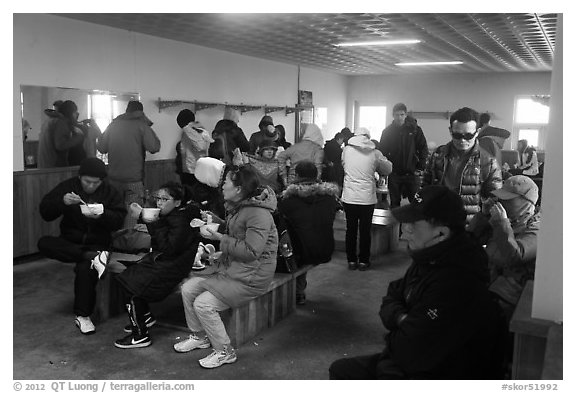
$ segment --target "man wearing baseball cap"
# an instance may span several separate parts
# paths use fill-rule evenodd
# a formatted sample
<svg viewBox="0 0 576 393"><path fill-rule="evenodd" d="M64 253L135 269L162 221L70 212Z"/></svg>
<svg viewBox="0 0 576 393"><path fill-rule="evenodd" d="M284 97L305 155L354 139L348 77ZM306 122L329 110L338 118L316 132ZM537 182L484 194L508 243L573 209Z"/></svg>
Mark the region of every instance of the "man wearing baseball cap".
<svg viewBox="0 0 576 393"><path fill-rule="evenodd" d="M95 332L95 328L90 318L96 301L96 284L104 271L108 260L111 237L111 233L121 227L126 211L122 197L118 191L104 181L106 174L106 165L97 158L87 158L81 164L77 176L62 182L42 198L39 209L42 217L45 221L53 221L61 217L60 226L60 236L44 236L38 240L38 250L47 257L56 259L62 262L75 264L75 275L74 290L75 296L73 310L76 316L75 323L82 334L90 334Z"/></svg>
<svg viewBox="0 0 576 393"><path fill-rule="evenodd" d="M485 206L482 211L475 215L468 228L478 239L484 245L489 258L489 265L491 276L490 290L499 296L501 305L506 312L508 318L510 318L526 281L534 278L535 263L537 248L537 236L540 225L541 215L536 206L538 199L538 188L535 182L527 176L521 175L515 175L505 180L501 189L491 191L497 200Z"/></svg>
<svg viewBox="0 0 576 393"><path fill-rule="evenodd" d="M382 353L366 356L340 359L330 366L330 379L501 379L500 357L502 340L506 337L506 330L499 306L492 298L488 290L487 255L480 245L465 231L466 213L461 197L444 186L430 186L422 189L416 195L412 203L391 210L393 216L403 224L403 237L408 241L408 251L413 261L403 278L390 283L380 309L380 317L384 326L389 332L385 337L386 345Z"/></svg>

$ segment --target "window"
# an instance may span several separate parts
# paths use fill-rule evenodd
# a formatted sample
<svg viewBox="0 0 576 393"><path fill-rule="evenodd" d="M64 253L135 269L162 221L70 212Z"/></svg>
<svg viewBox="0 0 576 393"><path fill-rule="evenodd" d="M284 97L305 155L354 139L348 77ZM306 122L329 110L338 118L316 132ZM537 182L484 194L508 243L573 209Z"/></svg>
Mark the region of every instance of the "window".
<svg viewBox="0 0 576 393"><path fill-rule="evenodd" d="M360 105L358 111L358 120L357 127L364 127L370 130L371 138L374 139L379 140L382 132L386 126L386 116L387 106L378 106L374 105L370 106L364 106Z"/></svg>
<svg viewBox="0 0 576 393"><path fill-rule="evenodd" d="M548 104L549 96L538 95L532 96L521 96L516 98L515 107L512 147L514 148L518 140L525 139L528 141L528 145L534 147L539 150L544 150L545 146L545 139L549 117L549 108Z"/></svg>
<svg viewBox="0 0 576 393"><path fill-rule="evenodd" d="M314 111L314 122L320 129L325 140L328 139L327 136L327 129L328 123L327 114L328 108L324 107L317 107Z"/></svg>

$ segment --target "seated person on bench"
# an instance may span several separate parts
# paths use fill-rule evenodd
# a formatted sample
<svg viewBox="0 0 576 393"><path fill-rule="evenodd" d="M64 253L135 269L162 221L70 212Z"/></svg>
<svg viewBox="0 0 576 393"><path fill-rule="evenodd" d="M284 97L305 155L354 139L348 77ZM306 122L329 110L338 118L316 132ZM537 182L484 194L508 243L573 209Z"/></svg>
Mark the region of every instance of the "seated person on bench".
<svg viewBox="0 0 576 393"><path fill-rule="evenodd" d="M483 210L474 216L468 228L486 248L489 259L489 265L491 276L490 290L497 294L501 305L505 312L508 319L510 319L526 282L534 279L535 265L537 249L537 236L540 225L541 216L535 205L538 199L538 188L534 181L525 175L516 175L505 180L501 189L491 191L498 201L491 200L483 206Z"/></svg>
<svg viewBox="0 0 576 393"><path fill-rule="evenodd" d="M181 291L187 324L192 333L189 338L173 345L176 352L188 352L194 349L213 347L213 353L199 360L200 365L205 368L213 368L236 361L237 357L218 311L237 307L265 293L273 279L275 271L279 236L271 213L276 210L277 203L275 194L271 188L261 188L257 173L247 165L230 170L227 174L221 190L226 204L226 222L213 215L213 222L223 224L219 228L225 228L225 234L207 228L211 238L219 241L222 254L219 260L220 268L212 274L192 277L182 285Z"/></svg>
<svg viewBox="0 0 576 393"><path fill-rule="evenodd" d="M81 164L77 176L59 184L42 199L39 210L43 220L52 221L62 217L60 224L60 237L44 236L38 240L38 250L47 257L67 263L75 263L74 302L75 323L82 334L93 334L96 328L90 318L96 302L96 285L108 261L111 238L111 232L121 228L126 212L123 199L119 192L103 180L107 176L105 163L96 158L87 158ZM91 204L102 204L95 207Z"/></svg>
<svg viewBox="0 0 576 393"><path fill-rule="evenodd" d="M488 291L488 258L482 247L465 231L466 213L462 200L459 195L444 186L433 185L421 189L410 204L390 210L393 216L403 224L403 237L408 241L408 251L413 261L403 278L390 283L380 309L380 318L388 332L385 337L386 345L383 352L371 355L339 359L330 366L329 373L331 379L501 379L501 345L505 337L506 327L499 307Z"/></svg>
<svg viewBox="0 0 576 393"><path fill-rule="evenodd" d="M116 340L115 346L122 349L145 347L152 343L148 330L156 321L150 312L148 303L160 301L166 298L190 272L196 255L200 238L198 228L191 228L190 221L194 218L200 218L200 209L191 203L186 205L182 186L177 183L169 182L160 187L155 196L157 206L160 210L159 215L149 218L142 214L142 209L136 202L129 206L134 217L140 217L145 224L151 236L152 252L147 254L136 264L131 265L116 277L123 291L124 303L131 323L124 330L131 333L121 339Z"/></svg>
<svg viewBox="0 0 576 393"><path fill-rule="evenodd" d="M278 204L279 213L285 222L292 242L293 250L298 266L319 264L329 262L334 248L334 239L333 224L338 206L339 189L335 183L321 182L317 180L317 168L312 161L305 160L298 163L295 168L296 180L283 192L282 197ZM306 272L296 278L296 303L302 306L306 301L305 289L307 285Z"/></svg>

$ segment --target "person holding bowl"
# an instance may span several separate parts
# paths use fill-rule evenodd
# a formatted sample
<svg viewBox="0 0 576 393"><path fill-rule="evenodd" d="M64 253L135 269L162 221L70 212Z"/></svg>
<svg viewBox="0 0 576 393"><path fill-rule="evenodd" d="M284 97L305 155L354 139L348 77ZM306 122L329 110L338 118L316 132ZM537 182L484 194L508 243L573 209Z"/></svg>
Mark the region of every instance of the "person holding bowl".
<svg viewBox="0 0 576 393"><path fill-rule="evenodd" d="M182 285L181 293L188 327L192 333L188 338L174 345L175 351L180 353L192 351L197 348L213 348L213 352L198 361L203 368L215 368L228 363L235 363L237 356L218 311L238 307L265 292L273 278L275 270L278 245L278 237L272 214L277 204L275 193L270 187L261 188L257 173L247 165L227 171L222 188L222 192L226 209L225 221L209 212L204 215L212 215L212 222L219 223L221 232L206 228L212 240L220 241L221 256L218 262L220 267L212 274L193 276Z"/></svg>

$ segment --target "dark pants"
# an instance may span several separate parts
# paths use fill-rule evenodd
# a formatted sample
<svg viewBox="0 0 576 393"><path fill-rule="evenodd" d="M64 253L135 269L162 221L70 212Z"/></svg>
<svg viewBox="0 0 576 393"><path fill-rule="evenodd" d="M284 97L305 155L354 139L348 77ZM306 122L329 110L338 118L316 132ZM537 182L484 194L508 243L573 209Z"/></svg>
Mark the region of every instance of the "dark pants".
<svg viewBox="0 0 576 393"><path fill-rule="evenodd" d="M346 250L348 262L356 262L369 263L371 242L371 224L375 205L359 205L343 203L346 219ZM357 245L358 229L359 231L359 253L357 256Z"/></svg>
<svg viewBox="0 0 576 393"><path fill-rule="evenodd" d="M392 208L400 206L401 200L403 196L407 198L411 202L413 202L415 193L418 191L419 185L418 177L415 175L398 175L393 173L388 176L388 189L390 197L390 207Z"/></svg>
<svg viewBox="0 0 576 393"><path fill-rule="evenodd" d="M145 322L146 316L150 311L148 302L141 298L133 295L131 292L121 285L122 294L121 294L129 319L133 334L139 336L145 335L149 332Z"/></svg>
<svg viewBox="0 0 576 393"><path fill-rule="evenodd" d="M95 305L96 297L96 285L98 281L98 274L96 270L91 268L91 260L95 254L95 251L108 249L101 245L81 245L70 241L61 237L46 236L39 239L38 244L39 251L47 257L55 259L65 263L75 263L74 300L73 312L78 316L89 317L92 313Z"/></svg>
<svg viewBox="0 0 576 393"><path fill-rule="evenodd" d="M405 379L405 376L398 366L394 365L390 359L385 357L381 354L376 354L372 355L363 356L339 359L332 363L329 369L329 379L334 380L376 380L374 379L386 380Z"/></svg>
<svg viewBox="0 0 576 393"><path fill-rule="evenodd" d="M307 286L307 273L302 274L296 278L296 294L299 295L303 295L305 294L305 290Z"/></svg>

